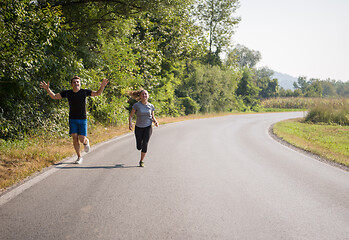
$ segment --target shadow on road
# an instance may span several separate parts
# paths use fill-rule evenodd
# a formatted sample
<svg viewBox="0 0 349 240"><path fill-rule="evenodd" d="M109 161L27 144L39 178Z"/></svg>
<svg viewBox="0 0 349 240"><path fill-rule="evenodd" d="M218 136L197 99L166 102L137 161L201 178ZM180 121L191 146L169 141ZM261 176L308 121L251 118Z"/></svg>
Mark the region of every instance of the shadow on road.
<svg viewBox="0 0 349 240"><path fill-rule="evenodd" d="M133 168L137 168L140 166L126 166L123 164L117 164L113 166L84 166L78 165L74 163L59 163L54 165L57 166L54 168L63 169L120 169ZM71 166L66 166L69 165Z"/></svg>

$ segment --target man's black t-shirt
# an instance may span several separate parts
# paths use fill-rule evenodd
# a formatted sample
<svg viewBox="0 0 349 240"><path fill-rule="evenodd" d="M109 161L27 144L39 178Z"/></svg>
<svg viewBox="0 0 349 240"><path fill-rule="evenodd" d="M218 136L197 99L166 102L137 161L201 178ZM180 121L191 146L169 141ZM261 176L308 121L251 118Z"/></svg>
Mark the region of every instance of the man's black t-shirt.
<svg viewBox="0 0 349 240"><path fill-rule="evenodd" d="M67 90L63 91L60 93L62 97L63 98L67 97L68 98L69 106L70 106L69 117L71 119L87 119L86 112L86 97L91 95L92 90L80 89L78 92L74 93L73 90Z"/></svg>

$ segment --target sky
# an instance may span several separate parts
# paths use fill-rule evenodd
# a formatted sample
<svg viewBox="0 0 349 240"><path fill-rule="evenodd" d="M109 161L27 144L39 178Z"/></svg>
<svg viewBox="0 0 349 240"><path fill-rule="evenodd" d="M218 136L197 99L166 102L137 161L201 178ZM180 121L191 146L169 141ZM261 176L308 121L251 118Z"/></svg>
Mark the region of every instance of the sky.
<svg viewBox="0 0 349 240"><path fill-rule="evenodd" d="M290 75L294 77L304 76L308 79L313 78L317 78L322 80L331 79L345 81L349 81L349 0L240 0L240 7L236 10L236 15L242 17L233 37L233 44L241 44L253 50L259 51L263 57L256 67L261 67L266 66L275 71Z"/></svg>

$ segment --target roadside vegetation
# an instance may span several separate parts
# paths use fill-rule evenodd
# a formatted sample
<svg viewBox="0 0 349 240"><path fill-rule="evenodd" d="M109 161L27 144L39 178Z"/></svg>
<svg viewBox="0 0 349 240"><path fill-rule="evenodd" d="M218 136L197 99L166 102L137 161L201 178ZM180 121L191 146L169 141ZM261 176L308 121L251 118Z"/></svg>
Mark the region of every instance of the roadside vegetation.
<svg viewBox="0 0 349 240"><path fill-rule="evenodd" d="M289 120L275 124L273 131L279 137L295 146L307 151L314 153L321 157L336 162L349 168L349 99L319 99L316 101L311 100L312 103L309 108L308 112L304 118L296 120Z"/></svg>
<svg viewBox="0 0 349 240"><path fill-rule="evenodd" d="M317 98L309 97L279 97L275 98L262 99L261 106L265 108L284 109L289 109L306 110L313 109L314 106L322 107L323 111L326 112L331 111L331 109L344 109L349 103L349 99L343 98L329 98L315 97Z"/></svg>
<svg viewBox="0 0 349 240"><path fill-rule="evenodd" d="M304 121L308 123L317 123L330 125L334 125L349 126L349 99L343 99L345 100L336 101L332 101L320 102L315 104L310 107L309 106L309 111Z"/></svg>
<svg viewBox="0 0 349 240"><path fill-rule="evenodd" d="M349 167L349 126L329 125L309 123L305 123L303 119L299 119L297 120L289 120L275 124L273 130L276 135L284 140L297 147L315 154L321 157Z"/></svg>

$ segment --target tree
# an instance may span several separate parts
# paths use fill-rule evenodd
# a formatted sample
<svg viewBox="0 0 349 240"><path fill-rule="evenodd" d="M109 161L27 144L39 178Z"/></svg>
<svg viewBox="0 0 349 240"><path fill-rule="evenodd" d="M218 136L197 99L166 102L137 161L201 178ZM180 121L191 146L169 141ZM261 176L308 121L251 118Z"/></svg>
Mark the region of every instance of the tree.
<svg viewBox="0 0 349 240"><path fill-rule="evenodd" d="M259 79L266 78L271 79L274 74L274 71L271 69L267 67L262 67L257 69L256 70L256 75L257 79Z"/></svg>
<svg viewBox="0 0 349 240"><path fill-rule="evenodd" d="M178 76L182 63L196 57L201 53L199 43L197 40L199 33L195 28L188 15L185 6L184 8L177 11L166 11L159 15L147 13L135 18L136 22L135 30L132 36L132 43L134 52L138 53L140 57L139 61L140 71L146 82L146 86L147 88L153 79L157 76L165 77L169 74L174 74Z"/></svg>
<svg viewBox="0 0 349 240"><path fill-rule="evenodd" d="M254 84L253 80L253 76L251 70L247 68L243 68L243 75L239 83L238 84L236 91L237 96L241 97L243 101L247 106L251 106L253 107L257 105L258 103L258 96L260 89Z"/></svg>
<svg viewBox="0 0 349 240"><path fill-rule="evenodd" d="M228 53L228 59L236 59L239 66L242 68L246 67L251 68L255 67L257 63L261 60L261 53L258 51L252 50L243 45L238 44L233 50Z"/></svg>
<svg viewBox="0 0 349 240"><path fill-rule="evenodd" d="M322 92L323 90L319 79L310 79L306 88L304 92L304 96L307 97L322 97Z"/></svg>
<svg viewBox="0 0 349 240"><path fill-rule="evenodd" d="M304 91L307 87L309 85L307 81L307 78L303 76L301 76L299 77L298 78L297 82L294 82L293 85L295 89L299 89L302 90L303 93Z"/></svg>
<svg viewBox="0 0 349 240"><path fill-rule="evenodd" d="M323 90L322 95L322 96L327 97L336 97L337 95L335 87L335 81L325 80L327 81L321 81L321 85Z"/></svg>
<svg viewBox="0 0 349 240"><path fill-rule="evenodd" d="M278 80L276 79L272 79L272 77L274 73L275 72L267 67L263 67L261 68L256 70L256 84L260 89L259 96L262 98L266 98L275 97L277 96L279 91Z"/></svg>
<svg viewBox="0 0 349 240"><path fill-rule="evenodd" d="M294 82L295 91L294 91L296 94L296 91L301 91L302 95L306 97L321 97L322 95L323 88L322 87L319 79L311 79L308 81L306 77L299 77L297 82Z"/></svg>
<svg viewBox="0 0 349 240"><path fill-rule="evenodd" d="M239 0L205 0L203 1L198 1L195 14L200 24L204 31L209 36L207 37L208 43L208 57L207 61L211 64L217 62L217 59L219 59L219 54L223 51L227 50L231 45L231 40L233 33L234 35L235 26L239 23L240 19L239 17L233 17L235 12L239 6Z"/></svg>
<svg viewBox="0 0 349 240"><path fill-rule="evenodd" d="M335 85L337 94L340 96L345 98L349 98L349 81L345 82L338 81Z"/></svg>

